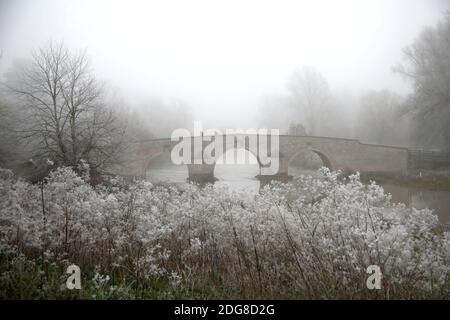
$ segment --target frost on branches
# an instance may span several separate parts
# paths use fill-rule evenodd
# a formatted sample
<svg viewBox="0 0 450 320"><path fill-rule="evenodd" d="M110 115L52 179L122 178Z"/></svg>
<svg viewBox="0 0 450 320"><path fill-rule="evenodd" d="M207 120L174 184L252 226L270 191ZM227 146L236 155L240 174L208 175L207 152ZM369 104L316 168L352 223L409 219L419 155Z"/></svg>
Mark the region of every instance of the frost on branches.
<svg viewBox="0 0 450 320"><path fill-rule="evenodd" d="M288 184L272 183L251 199L213 186L200 187L189 185L182 189L174 186L155 186L146 181L124 182L119 178L111 178L105 184L92 187L86 172L80 177L71 168L58 168L47 177L44 184L31 184L16 177L8 170L0 169L0 245L1 259L0 298L39 298L66 297L70 294L65 288L65 268L72 263L81 267L84 298L345 298L367 299L406 298L449 298L450 235L430 210L418 210L391 202L390 196L374 183L367 185L361 183L358 174L344 179L337 174L322 168L318 177L303 176ZM366 286L368 265L379 265L383 274L381 290L368 290Z"/></svg>

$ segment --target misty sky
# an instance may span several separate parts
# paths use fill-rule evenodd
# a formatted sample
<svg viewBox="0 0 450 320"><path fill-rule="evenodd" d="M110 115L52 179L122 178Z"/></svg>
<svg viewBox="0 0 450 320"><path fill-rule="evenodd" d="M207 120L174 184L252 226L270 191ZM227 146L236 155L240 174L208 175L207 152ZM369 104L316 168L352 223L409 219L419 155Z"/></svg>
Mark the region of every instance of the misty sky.
<svg viewBox="0 0 450 320"><path fill-rule="evenodd" d="M363 90L388 88L403 93L409 90L404 80L391 72L391 67L401 61L403 47L411 43L425 25L434 25L450 7L450 0L325 1L230 1L170 1L91 1L68 1L54 0L16 1L0 0L0 49L3 53L0 72L6 71L14 59L27 57L30 50L44 44L50 39L63 41L73 49L87 49L97 75L119 90L120 94L132 105L154 96L165 100L180 99L193 106L194 118L205 121L205 125L254 126L254 115L264 96L283 92L288 78L295 68L305 65L314 66L324 74L333 90L344 90L357 93Z"/></svg>

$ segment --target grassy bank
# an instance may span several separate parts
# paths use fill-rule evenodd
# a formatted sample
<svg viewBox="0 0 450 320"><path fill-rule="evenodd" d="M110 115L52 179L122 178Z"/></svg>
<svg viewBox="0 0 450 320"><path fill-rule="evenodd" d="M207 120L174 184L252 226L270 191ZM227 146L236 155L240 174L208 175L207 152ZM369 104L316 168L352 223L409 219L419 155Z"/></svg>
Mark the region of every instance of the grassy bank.
<svg viewBox="0 0 450 320"><path fill-rule="evenodd" d="M378 183L383 184L387 183L395 185L402 186L409 188L413 188L430 190L435 191L450 191L450 175L444 175L436 173L434 174L427 174L421 176L417 174L413 174L408 176L402 176L396 177L383 175L369 174L366 175L362 174L361 177L361 181L368 183L371 181L375 181Z"/></svg>

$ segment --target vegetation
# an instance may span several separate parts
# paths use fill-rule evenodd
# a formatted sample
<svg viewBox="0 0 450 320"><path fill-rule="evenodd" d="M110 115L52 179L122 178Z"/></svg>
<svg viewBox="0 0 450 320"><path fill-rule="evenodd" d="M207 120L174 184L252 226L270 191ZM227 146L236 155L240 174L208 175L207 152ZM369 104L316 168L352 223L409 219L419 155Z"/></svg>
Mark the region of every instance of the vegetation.
<svg viewBox="0 0 450 320"><path fill-rule="evenodd" d="M404 50L405 63L395 68L395 70L407 78L413 84L414 92L408 97L407 108L408 113L412 115L414 120L414 139L419 145L428 147L435 146L445 149L450 149L450 125L448 120L450 117L450 99L449 95L450 89L450 11L446 13L444 20L439 22L435 27L431 27L425 28L416 41Z"/></svg>
<svg viewBox="0 0 450 320"><path fill-rule="evenodd" d="M143 102L133 96L134 111L126 112L115 106L122 101L111 101L104 84L95 76L85 52L74 52L61 43L51 43L32 52L31 59L14 61L2 84L0 95L0 299L112 299L223 298L272 299L373 299L450 298L450 225L442 225L429 209L420 210L393 203L380 186L357 174L346 177L322 168L313 176L302 176L286 183L270 183L254 198L209 185L156 185L144 180L127 181L113 175L100 179L101 174L130 160L126 142L169 136L174 128L190 126L192 118L190 106L182 100L167 101L148 97ZM394 69L413 84L412 93L405 98L389 90L371 90L357 95L333 91L325 77L314 67L298 68L287 81L286 91L268 99L258 114L261 127L276 128L289 135L310 135L350 138L372 143L411 146L427 149L450 149L450 12L436 26L427 28L404 52L404 62ZM449 176L431 176L420 163L419 176L394 180L399 184L436 190L450 190ZM66 289L66 269L71 263L81 267L82 290ZM369 290L366 285L369 265L380 266L383 276L381 290ZM292 163L312 169L323 162L310 151L299 155ZM188 86L182 90L200 98L204 94ZM187 68L208 80L210 74L194 68ZM164 71L167 66L156 58L155 63ZM185 76L167 72L167 79ZM206 51L199 57L208 57L217 50ZM214 71L209 63L220 58L200 63ZM243 119L236 112L230 122ZM224 97L234 93L223 87ZM144 57L150 60L159 56L155 53ZM213 87L206 86L202 90L211 92ZM27 170L33 171L34 177L27 176ZM234 99L221 101L223 106ZM375 177L380 183L385 177Z"/></svg>
<svg viewBox="0 0 450 320"><path fill-rule="evenodd" d="M18 105L23 108L20 114L21 122L16 124L14 130L21 138L26 139L32 146L32 156L38 158L49 157L58 165L77 167L81 159L85 159L92 168L98 169L111 161L119 150L122 142L123 130L116 119L116 115L111 108L105 108L104 88L95 78L90 68L88 59L84 53L72 53L63 44L50 43L45 47L41 48L32 54L32 60L19 67L8 87Z"/></svg>
<svg viewBox="0 0 450 320"><path fill-rule="evenodd" d="M369 183L372 181L377 181L377 183L382 184L387 183L406 187L413 188L437 191L450 191L450 177L448 172L437 170L428 170L422 175L412 173L408 176L398 177L400 176L394 176L375 174L361 174L361 181L365 183Z"/></svg>
<svg viewBox="0 0 450 320"><path fill-rule="evenodd" d="M448 298L450 293L450 233L443 231L436 216L428 210L409 209L405 205L392 203L381 187L373 183L367 186L361 183L358 175L350 176L346 181L337 174L322 168L317 177L303 176L288 184L273 183L252 199L209 186L201 188L189 184L184 190L171 186L153 186L150 182L138 181L129 184L112 177L108 183L91 187L86 166L77 171L85 173L80 176L68 167L58 169L50 173L43 186L31 184L17 178L8 170L2 170L0 182L1 215L1 257L0 298L306 298L392 299L427 298ZM74 264L80 266L82 274L82 291L69 291L65 287L67 265ZM379 265L383 274L381 290L368 290L366 286L368 265Z"/></svg>

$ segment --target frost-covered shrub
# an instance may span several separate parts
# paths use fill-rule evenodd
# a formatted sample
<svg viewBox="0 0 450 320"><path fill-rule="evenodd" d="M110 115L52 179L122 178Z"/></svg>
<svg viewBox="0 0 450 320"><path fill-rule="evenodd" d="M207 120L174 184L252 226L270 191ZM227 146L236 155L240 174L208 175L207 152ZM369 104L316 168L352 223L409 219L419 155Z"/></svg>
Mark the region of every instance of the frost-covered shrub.
<svg viewBox="0 0 450 320"><path fill-rule="evenodd" d="M169 286L159 297L172 297L174 289L184 297L190 297L202 290L215 297L278 298L449 298L450 234L444 230L430 210L418 210L391 202L390 196L374 183L367 185L361 183L358 174L343 180L337 174L322 168L317 177L303 176L288 184L274 183L265 187L255 198L242 197L236 193L209 185L203 189L191 184L182 189L171 186L155 186L145 180L126 183L119 178L110 177L105 184L92 187L85 172L81 178L69 168L59 168L51 173L42 185L35 185L16 178L8 171L0 170L0 245L2 264L0 295L4 297L16 295L17 284L38 288L32 294L47 297L64 283L64 273L66 265L74 263L91 273L85 282L93 286L89 297L141 297L165 281ZM383 274L382 289L371 291L366 288L367 270L368 265L379 265ZM59 271L57 280L51 274Z"/></svg>

